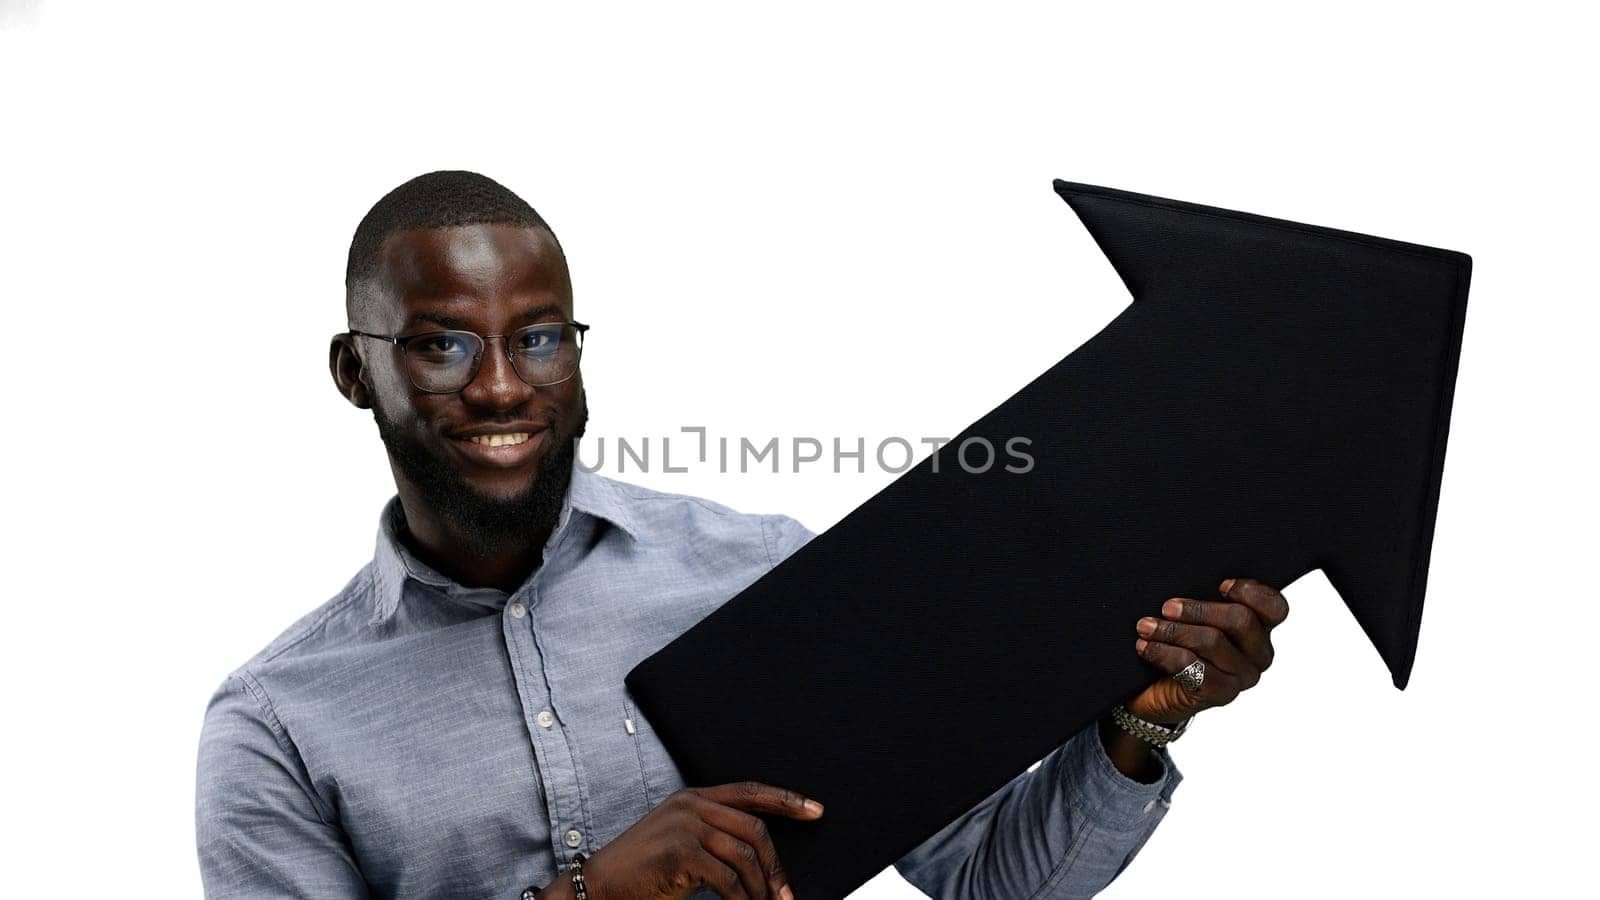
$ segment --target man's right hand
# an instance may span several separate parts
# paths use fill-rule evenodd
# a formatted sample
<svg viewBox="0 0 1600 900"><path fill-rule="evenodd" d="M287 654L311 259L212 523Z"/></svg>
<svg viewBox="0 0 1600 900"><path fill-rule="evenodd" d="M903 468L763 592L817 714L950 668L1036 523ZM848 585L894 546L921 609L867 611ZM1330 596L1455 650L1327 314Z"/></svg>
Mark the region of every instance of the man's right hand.
<svg viewBox="0 0 1600 900"><path fill-rule="evenodd" d="M794 819L813 820L822 815L822 805L788 790L756 782L745 782L678 790L583 863L587 893L595 900L682 900L701 887L709 887L726 900L794 900L765 823L755 813L779 815ZM570 882L563 874L541 896L568 897Z"/></svg>

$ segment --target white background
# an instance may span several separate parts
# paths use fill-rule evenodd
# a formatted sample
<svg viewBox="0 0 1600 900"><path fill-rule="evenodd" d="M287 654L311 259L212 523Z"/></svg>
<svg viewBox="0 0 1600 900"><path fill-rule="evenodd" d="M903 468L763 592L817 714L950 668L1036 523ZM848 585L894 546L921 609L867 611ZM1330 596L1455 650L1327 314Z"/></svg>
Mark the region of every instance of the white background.
<svg viewBox="0 0 1600 900"><path fill-rule="evenodd" d="M1476 260L1421 643L1411 688L1401 694L1320 574L1292 585L1277 667L1235 706L1205 714L1175 751L1186 778L1167 821L1106 897L1539 896L1574 892L1587 872L1597 795L1590 757L1600 647L1593 641L1595 248L1594 31L1554 5L1522 4L1515 14L1343 4L1314 11L1201 4L1106 11L806 5L781 14L745 6L487 10L378 4L346 11L288 5L8 3L0 3L0 285L11 333L5 342L3 756L8 896L198 896L192 822L194 754L204 703L225 674L340 586L370 554L377 512L393 487L370 416L344 405L325 374L326 338L342 328L341 281L350 232L371 203L399 181L438 167L481 170L521 193L554 225L570 256L579 318L595 326L585 365L595 436L656 437L701 424L715 436L949 436L1095 332L1127 303L1124 288L1049 183L1056 176L1461 250ZM625 478L827 528L893 476L813 468L800 474L630 473ZM954 321L992 347L986 366L953 365L942 349ZM858 896L917 896L889 873ZM660 339L689 325L705 353Z"/></svg>

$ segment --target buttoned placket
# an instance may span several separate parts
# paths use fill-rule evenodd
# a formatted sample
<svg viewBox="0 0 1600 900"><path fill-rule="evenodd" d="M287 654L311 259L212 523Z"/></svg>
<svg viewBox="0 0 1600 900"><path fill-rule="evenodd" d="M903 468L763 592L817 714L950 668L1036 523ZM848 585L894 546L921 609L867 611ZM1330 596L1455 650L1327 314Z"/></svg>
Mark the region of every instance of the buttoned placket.
<svg viewBox="0 0 1600 900"><path fill-rule="evenodd" d="M560 698L555 696L552 686L556 681L545 666L549 657L534 621L547 571L558 556L571 518L570 506L564 509L544 552L545 560L531 578L511 597L502 615L503 631L511 666L538 768L548 819L551 848L559 870L577 851L594 852L588 841L593 829L576 749L573 745L571 732L562 723Z"/></svg>

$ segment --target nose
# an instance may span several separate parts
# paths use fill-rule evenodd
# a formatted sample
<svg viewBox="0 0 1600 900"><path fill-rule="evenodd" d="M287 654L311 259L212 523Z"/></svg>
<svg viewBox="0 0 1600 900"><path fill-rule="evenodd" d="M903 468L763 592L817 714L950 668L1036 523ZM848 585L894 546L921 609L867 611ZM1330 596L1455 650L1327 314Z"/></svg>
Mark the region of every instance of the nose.
<svg viewBox="0 0 1600 900"><path fill-rule="evenodd" d="M536 390L524 381L516 372L505 349L496 345L496 341L505 342L505 336L493 336L486 339L480 366L472 381L461 392L462 401L469 405L494 409L510 409L525 403Z"/></svg>

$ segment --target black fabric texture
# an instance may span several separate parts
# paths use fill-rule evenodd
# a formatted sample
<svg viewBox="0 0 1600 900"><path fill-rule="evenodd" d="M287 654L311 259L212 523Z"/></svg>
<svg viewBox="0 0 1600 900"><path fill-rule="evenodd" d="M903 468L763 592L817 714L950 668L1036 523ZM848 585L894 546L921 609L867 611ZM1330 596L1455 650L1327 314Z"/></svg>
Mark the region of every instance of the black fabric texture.
<svg viewBox="0 0 1600 900"><path fill-rule="evenodd" d="M1173 596L1212 598L1224 577L1254 577L1280 588L1315 568L1325 572L1403 688L1416 648L1470 274L1471 258L1461 253L1059 180L1055 184L1126 284L1134 301L1103 330L629 674L626 685L693 786L752 779L798 790L827 804L818 822L767 819L797 895L813 900L843 897L1158 676L1134 651L1134 623ZM967 467L955 455L968 437L984 437L999 451L989 471L975 473L985 455L969 447ZM1027 437L1032 471L1007 472L1006 441Z"/></svg>

